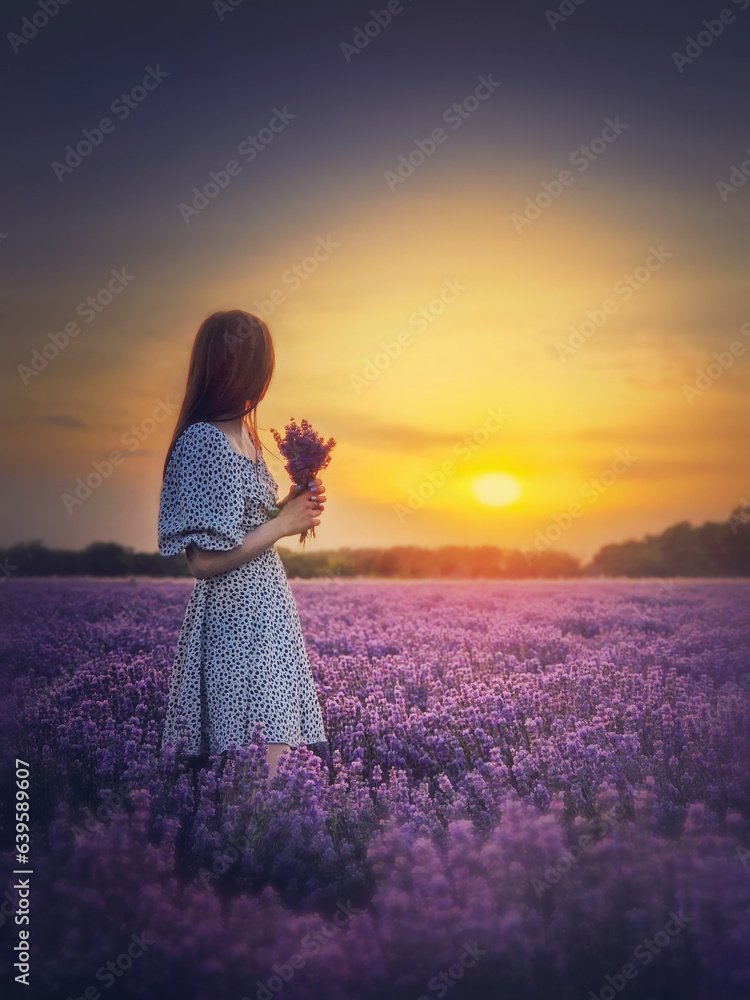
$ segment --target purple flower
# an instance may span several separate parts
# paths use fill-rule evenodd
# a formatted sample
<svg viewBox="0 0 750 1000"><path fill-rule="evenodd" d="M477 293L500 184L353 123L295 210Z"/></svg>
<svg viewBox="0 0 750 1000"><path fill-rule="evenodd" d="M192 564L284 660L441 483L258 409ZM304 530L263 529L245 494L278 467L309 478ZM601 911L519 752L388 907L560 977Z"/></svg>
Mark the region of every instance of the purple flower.
<svg viewBox="0 0 750 1000"><path fill-rule="evenodd" d="M315 432L309 422L303 418L299 426L292 417L290 423L285 426L285 434L283 438L276 430L271 429L280 452L286 460L285 467L295 486L302 488L306 487L318 473L330 463L330 453L336 442L332 437L327 442ZM300 541L304 544L309 532L315 538L315 530L313 528L300 534Z"/></svg>

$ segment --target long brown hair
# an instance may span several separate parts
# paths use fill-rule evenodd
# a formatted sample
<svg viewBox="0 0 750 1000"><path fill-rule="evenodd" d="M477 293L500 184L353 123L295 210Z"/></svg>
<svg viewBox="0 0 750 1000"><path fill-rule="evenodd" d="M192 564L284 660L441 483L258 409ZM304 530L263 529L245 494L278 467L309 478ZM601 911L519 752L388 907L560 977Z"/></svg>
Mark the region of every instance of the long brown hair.
<svg viewBox="0 0 750 1000"><path fill-rule="evenodd" d="M255 445L256 457L263 446L258 433L256 408L268 389L273 373L275 361L274 348L267 325L255 315L239 310L212 313L203 321L196 335L191 353L184 397L164 465L164 477L177 440L186 428L195 422L242 418Z"/></svg>

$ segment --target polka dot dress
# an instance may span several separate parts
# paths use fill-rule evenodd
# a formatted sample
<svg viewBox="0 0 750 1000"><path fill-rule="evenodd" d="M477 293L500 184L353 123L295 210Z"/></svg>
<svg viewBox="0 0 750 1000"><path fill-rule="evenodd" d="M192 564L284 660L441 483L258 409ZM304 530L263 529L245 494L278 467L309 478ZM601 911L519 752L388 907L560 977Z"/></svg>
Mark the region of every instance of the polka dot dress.
<svg viewBox="0 0 750 1000"><path fill-rule="evenodd" d="M271 545L251 561L237 568L196 581L183 620L173 667L162 742L187 741L186 753L221 752L230 747L248 744L256 724L261 724L266 741L296 746L326 741L321 713L295 602L276 545ZM225 551L240 545L246 533L270 519L263 506L275 511L278 489L261 453L257 463L234 450L224 432L204 421L188 426L176 442L162 487L158 524L158 549L163 556L173 556L192 543L203 549Z"/></svg>

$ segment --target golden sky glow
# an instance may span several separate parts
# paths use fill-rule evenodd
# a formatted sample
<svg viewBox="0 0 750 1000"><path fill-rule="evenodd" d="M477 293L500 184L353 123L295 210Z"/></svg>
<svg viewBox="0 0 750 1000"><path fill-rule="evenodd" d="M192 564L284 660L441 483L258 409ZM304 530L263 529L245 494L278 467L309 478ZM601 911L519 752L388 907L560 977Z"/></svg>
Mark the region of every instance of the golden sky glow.
<svg viewBox="0 0 750 1000"><path fill-rule="evenodd" d="M487 177L462 197L441 188L440 178L425 177L407 202L385 190L366 204L344 204L275 235L271 245L233 242L205 273L203 261L185 260L180 296L158 297L155 282L106 312L28 386L10 383L19 406L31 401L54 420L15 441L10 460L26 483L29 502L15 514L16 533L29 538L32 518L44 526L36 532L59 544L105 537L153 550L161 465L175 416L149 424L159 400L179 402L192 338L202 317L214 308L255 308L280 288L286 295L267 318L276 345L277 369L258 416L266 446L276 451L269 427L280 429L291 416L309 418L322 435L339 441L324 478L329 498L316 546L383 544L469 544L528 545L576 501L584 509L554 546L587 557L601 544L663 529L678 519L721 519L746 491L740 462L741 433L733 414L750 377L744 356L691 405L681 388L739 333L741 314L714 317L716 290L740 280L738 265L671 233L658 216L680 210L687 226L701 227L706 220L678 191L641 192L637 205L579 187L519 235L508 222L527 181ZM69 515L59 497L145 420L149 433L96 492ZM522 496L502 507L478 497L476 483L498 471L517 480ZM570 339L589 315L607 318L589 337ZM612 481L584 497L587 481L602 476ZM611 472L619 451L631 456L623 471ZM268 459L272 472L286 490L281 462ZM651 256L652 269L623 284ZM618 308L607 315L601 307L608 298ZM153 296L151 315L143 306Z"/></svg>

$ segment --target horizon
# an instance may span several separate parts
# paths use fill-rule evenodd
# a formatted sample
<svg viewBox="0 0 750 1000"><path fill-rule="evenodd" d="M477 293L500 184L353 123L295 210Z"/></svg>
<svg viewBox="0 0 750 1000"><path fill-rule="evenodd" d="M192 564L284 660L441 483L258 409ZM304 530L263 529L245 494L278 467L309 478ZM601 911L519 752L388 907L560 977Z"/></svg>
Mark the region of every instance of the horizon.
<svg viewBox="0 0 750 1000"><path fill-rule="evenodd" d="M333 578L339 581L346 579L465 579L510 580L601 579L659 581L662 586L671 579L688 580L704 580L708 579L733 580L747 578L741 574L729 575L715 572L708 576L679 573L668 569L646 575L635 575L601 569L596 573L589 574L596 560L606 548L617 548L621 545L645 545L660 538L672 529L686 527L689 532L698 531L710 526L721 527L725 524L736 534L739 527L750 522L750 503L743 498L743 504L736 508L726 522L706 522L694 525L690 521L677 522L659 534L645 536L639 539L628 539L623 543L609 543L598 550L590 559L582 560L571 553L550 547L543 550L545 554L571 557L577 564L577 575L554 576L550 571L537 576L518 576L493 574L476 576L434 574L426 576L381 575L358 572L351 575L332 573L324 568L317 574L313 573L308 579ZM285 558L294 557L336 556L342 554L351 554L355 557L362 552L385 552L402 549L436 553L453 549L470 551L487 548L506 554L521 553L525 558L528 569L534 565L534 550L512 549L483 545L470 546L451 544L428 546L401 544L390 546L341 546L334 548L322 548L311 551L294 544L294 535L279 540L276 547L285 553ZM34 548L38 546L48 552L59 552L66 555L82 554L94 546L117 546L130 555L162 558L157 550L139 551L113 540L95 540L87 546L71 550L48 548L38 539L19 541L13 546L0 547L0 553L6 552L0 584L20 567L8 565L9 556L15 546ZM184 579L184 576L166 577L154 576L143 570L129 571L113 577L87 573L63 574L64 578L121 579L127 577L157 579ZM47 579L50 574L38 576L24 574L21 579ZM290 578L307 579L292 572ZM671 553L669 559L675 559L675 553Z"/></svg>

